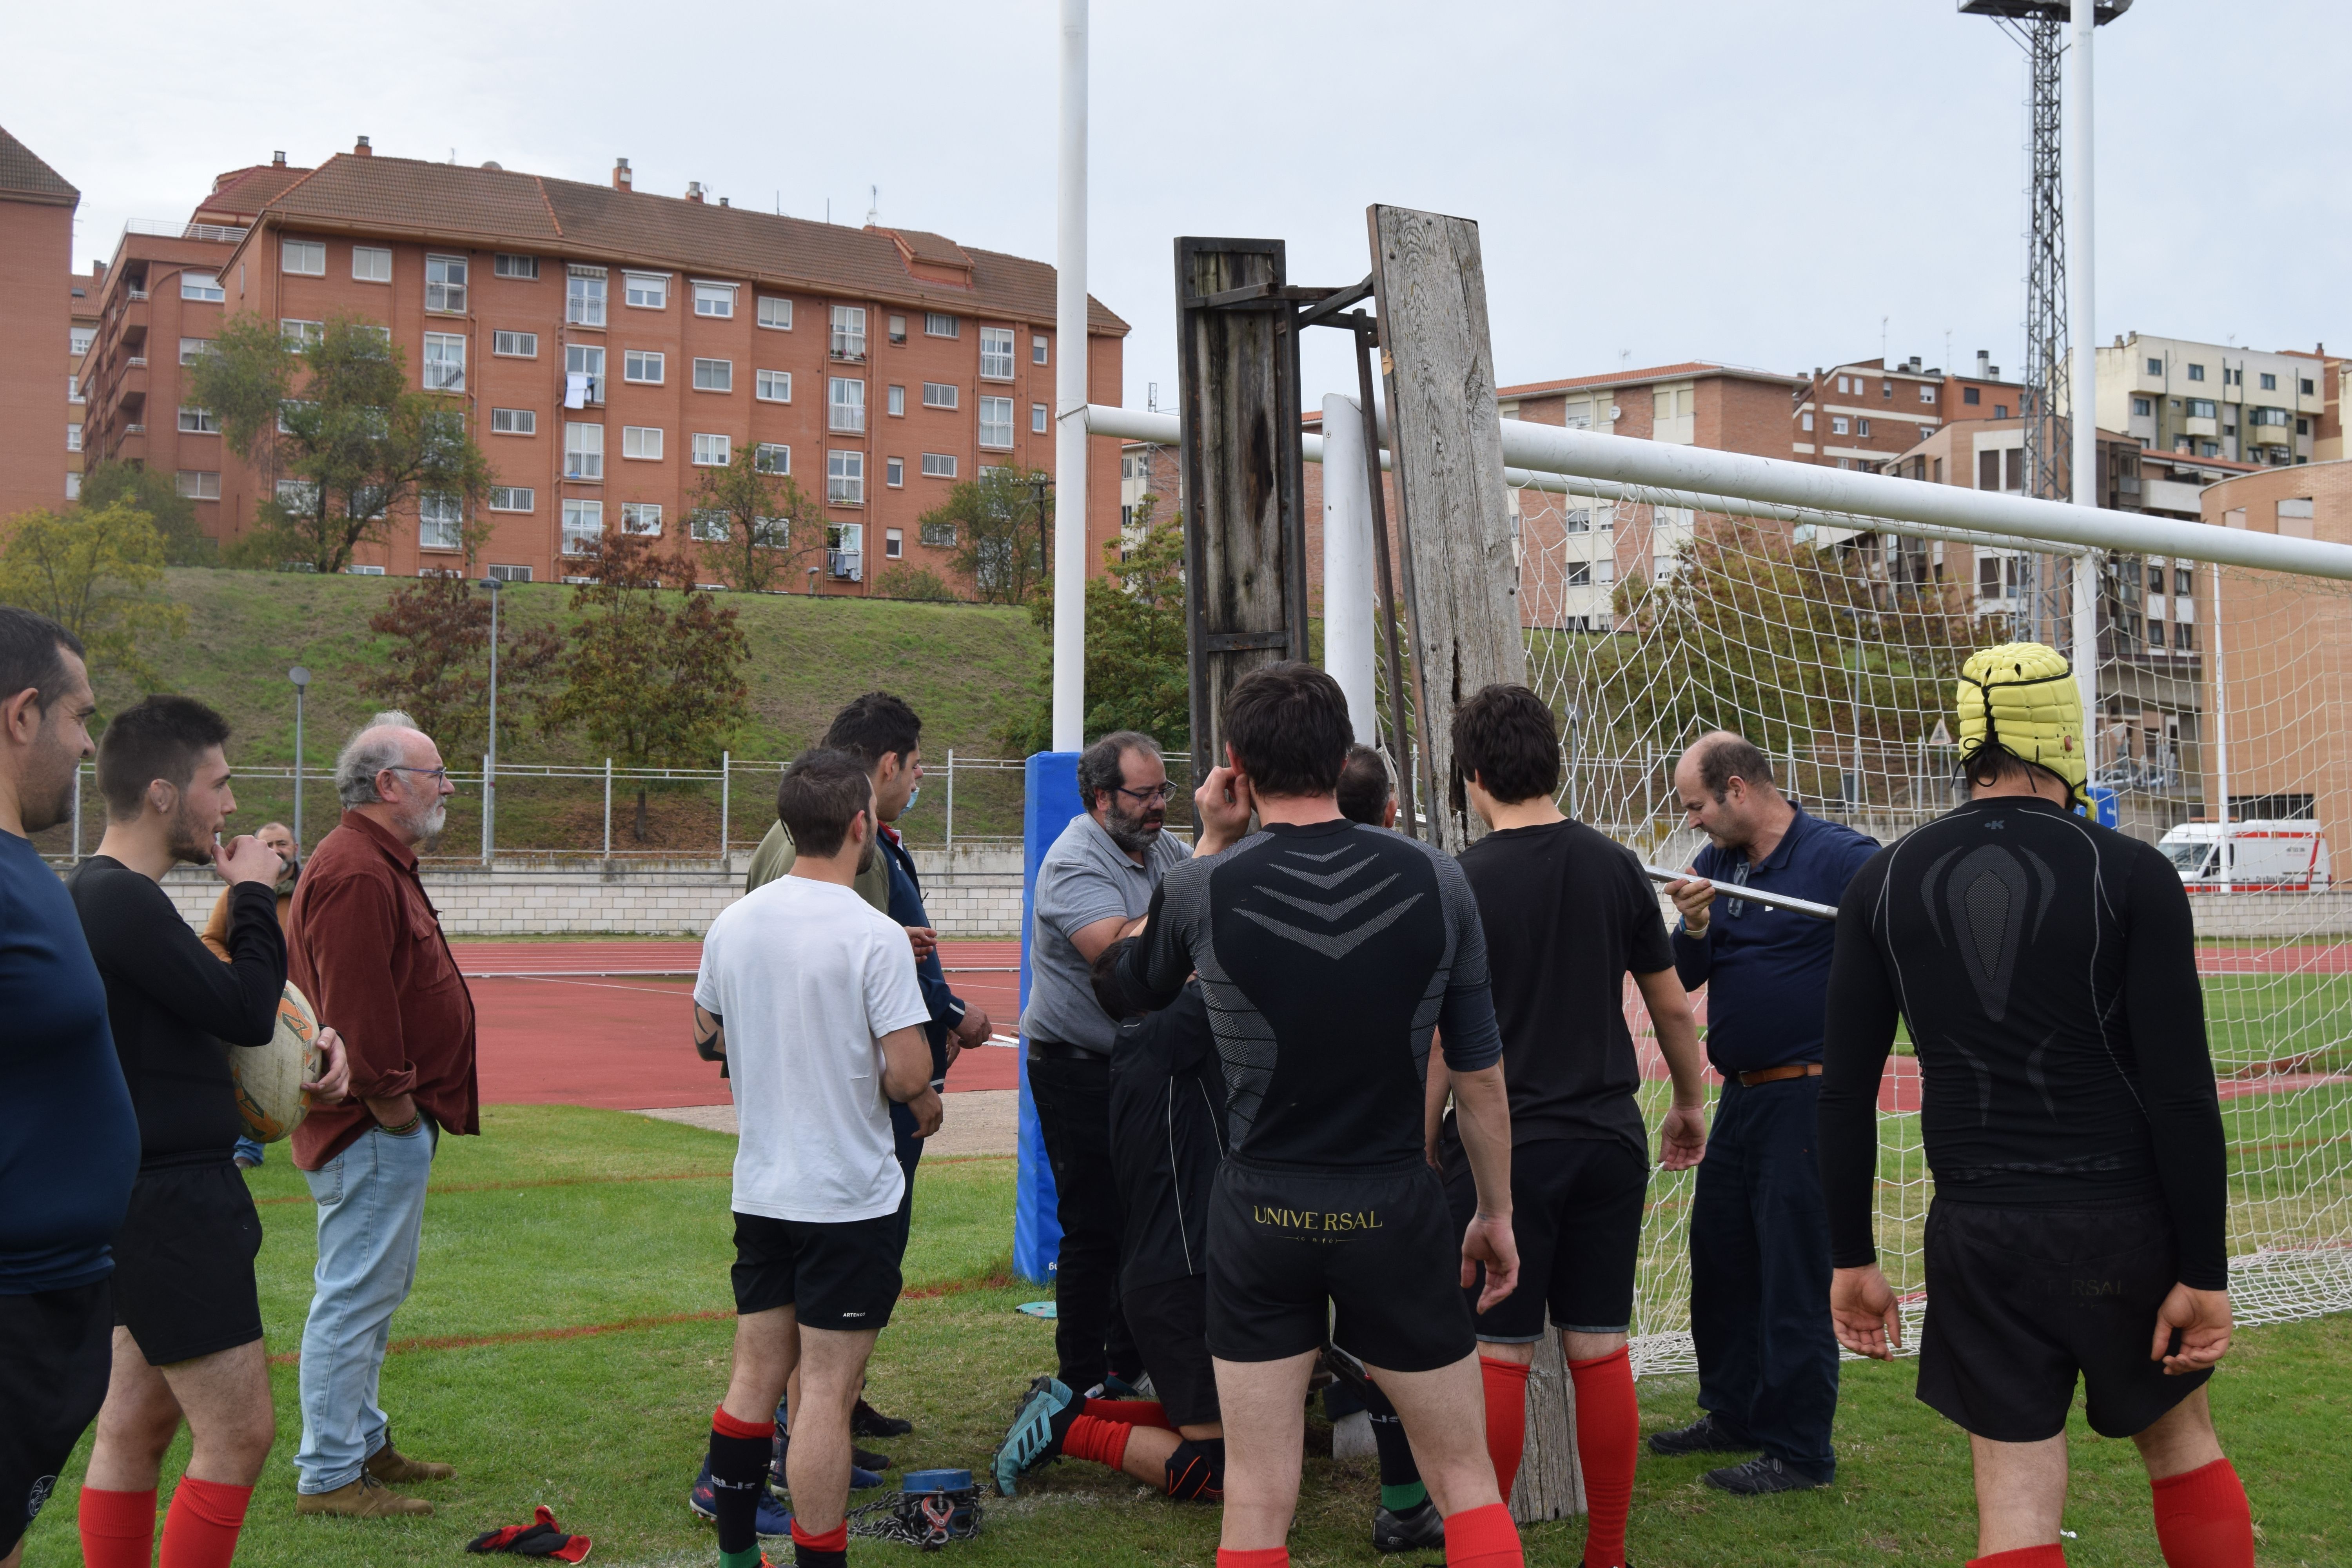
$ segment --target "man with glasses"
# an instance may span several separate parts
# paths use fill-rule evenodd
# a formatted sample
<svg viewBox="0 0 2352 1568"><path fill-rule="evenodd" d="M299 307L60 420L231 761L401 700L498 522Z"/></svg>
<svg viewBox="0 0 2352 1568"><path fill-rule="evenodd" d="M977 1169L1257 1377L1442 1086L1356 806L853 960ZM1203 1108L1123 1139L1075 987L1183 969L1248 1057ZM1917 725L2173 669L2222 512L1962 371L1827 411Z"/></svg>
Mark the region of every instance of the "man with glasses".
<svg viewBox="0 0 2352 1568"><path fill-rule="evenodd" d="M1030 996L1022 1019L1029 1086L1055 1179L1062 1237L1057 1268L1056 1346L1061 1384L1089 1394L1140 1377L1141 1361L1117 1300L1122 1220L1109 1142L1109 1059L1118 1027L1096 1000L1090 973L1093 961L1111 943L1134 931L1168 868L1188 858L1190 849L1163 829L1171 786L1158 742L1139 731L1118 731L1097 740L1080 758L1076 779L1086 811L1073 820L1039 862L1034 894Z"/></svg>
<svg viewBox="0 0 2352 1568"><path fill-rule="evenodd" d="M316 1199L319 1258L300 1358L297 1513L372 1517L432 1513L430 1502L393 1490L393 1485L449 1478L451 1466L413 1460L397 1452L376 1394L391 1320L415 1279L426 1184L439 1132L478 1133L475 1011L418 873L417 851L441 832L453 787L435 743L403 712L383 712L351 738L336 761L335 786L345 811L306 865L290 910L289 974L326 1023L343 1035L350 1066L350 1097L340 1105L315 1108L292 1136L292 1156Z"/></svg>

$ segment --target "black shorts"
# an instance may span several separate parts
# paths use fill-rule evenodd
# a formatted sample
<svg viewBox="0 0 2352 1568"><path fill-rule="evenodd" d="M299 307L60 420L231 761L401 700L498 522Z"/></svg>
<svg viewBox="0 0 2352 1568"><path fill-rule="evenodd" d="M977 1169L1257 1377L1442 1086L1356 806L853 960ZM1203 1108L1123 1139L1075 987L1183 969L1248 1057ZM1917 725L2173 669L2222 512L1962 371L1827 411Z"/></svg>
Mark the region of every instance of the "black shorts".
<svg viewBox="0 0 2352 1568"><path fill-rule="evenodd" d="M1318 1350L1328 1335L1374 1368L1400 1372L1433 1371L1473 1353L1475 1342L1470 1315L1458 1289L1459 1234L1453 1229L1439 1176L1423 1163L1361 1169L1282 1169L1253 1163L1236 1156L1221 1165L1213 1195L1208 1227L1208 1343L1215 1358L1240 1363L1271 1362Z"/></svg>
<svg viewBox="0 0 2352 1568"><path fill-rule="evenodd" d="M887 1324L901 1288L899 1220L896 1211L875 1218L831 1223L793 1221L738 1213L734 1214L736 1255L731 1279L739 1315L793 1306L801 1326L844 1331L878 1330Z"/></svg>
<svg viewBox="0 0 2352 1568"><path fill-rule="evenodd" d="M13 1549L47 1500L67 1460L102 1405L110 1376L112 1317L110 1280L27 1295L0 1295L0 1558Z"/></svg>
<svg viewBox="0 0 2352 1568"><path fill-rule="evenodd" d="M116 1323L128 1328L148 1364L165 1366L259 1341L264 1337L254 1268L264 1233L244 1176L224 1152L218 1161L142 1169L134 1183L126 1218L114 1244L113 1306Z"/></svg>
<svg viewBox="0 0 2352 1568"><path fill-rule="evenodd" d="M1522 1272L1516 1291L1475 1320L1477 1338L1488 1342L1531 1343L1543 1338L1548 1310L1550 1325L1564 1331L1597 1334L1626 1332L1630 1325L1648 1176L1648 1157L1621 1140L1604 1139L1548 1139L1512 1149L1513 1230ZM1465 1164L1446 1184L1455 1234L1466 1227L1475 1210L1475 1188ZM1481 1268L1478 1284L1464 1293L1473 1311L1485 1278Z"/></svg>
<svg viewBox="0 0 2352 1568"><path fill-rule="evenodd" d="M2162 1205L2102 1209L2008 1208L1939 1201L1932 1204L1923 1239L1927 1301L1916 1396L1972 1435L2000 1442L2038 1442L2063 1433L2079 1373L2084 1386L2089 1425L2104 1437L2125 1437L2143 1431L2210 1378L2210 1371L2169 1377L2149 1354L2158 1308L2178 1280L2170 1215Z"/></svg>
<svg viewBox="0 0 2352 1568"><path fill-rule="evenodd" d="M1192 1275L1160 1281L1127 1291L1122 1298L1125 1316L1158 1397L1170 1422L1178 1426L1218 1423L1222 1417L1206 1336L1208 1282L1204 1275Z"/></svg>

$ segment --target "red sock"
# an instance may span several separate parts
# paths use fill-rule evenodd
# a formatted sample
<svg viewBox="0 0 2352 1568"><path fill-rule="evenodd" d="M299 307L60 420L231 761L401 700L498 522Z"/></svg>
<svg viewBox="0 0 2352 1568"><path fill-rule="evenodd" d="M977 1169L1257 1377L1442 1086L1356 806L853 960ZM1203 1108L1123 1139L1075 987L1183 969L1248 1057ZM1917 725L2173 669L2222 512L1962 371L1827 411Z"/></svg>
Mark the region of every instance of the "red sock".
<svg viewBox="0 0 2352 1568"><path fill-rule="evenodd" d="M1968 1561L1967 1568L2067 1568L2062 1544L2051 1544L2018 1549Z"/></svg>
<svg viewBox="0 0 2352 1568"><path fill-rule="evenodd" d="M1523 1457L1526 1426L1525 1397L1531 1364L1493 1359L1481 1355L1479 1361L1485 1396L1487 1443L1500 1496L1507 1502Z"/></svg>
<svg viewBox="0 0 2352 1568"><path fill-rule="evenodd" d="M2187 1473L2151 1482L2155 1521L2163 1559L2169 1568L2252 1568L2254 1559L2250 1507L2244 1489L2231 1462L2225 1458Z"/></svg>
<svg viewBox="0 0 2352 1568"><path fill-rule="evenodd" d="M177 1486L166 1515L157 1568L230 1568L253 1488L184 1477Z"/></svg>
<svg viewBox="0 0 2352 1568"><path fill-rule="evenodd" d="M1639 1412L1627 1347L1602 1357L1568 1363L1574 1387L1576 1442L1587 1492L1588 1531L1583 1560L1588 1568L1618 1568L1625 1557L1625 1533L1639 1446Z"/></svg>
<svg viewBox="0 0 2352 1568"><path fill-rule="evenodd" d="M1286 1545L1273 1548L1240 1550L1219 1548L1216 1556L1216 1568L1289 1568L1289 1560Z"/></svg>
<svg viewBox="0 0 2352 1568"><path fill-rule="evenodd" d="M790 1537L796 1548L804 1548L811 1551L840 1553L846 1552L846 1521L823 1534L811 1534L803 1531L796 1517L792 1523Z"/></svg>
<svg viewBox="0 0 2352 1568"><path fill-rule="evenodd" d="M1102 1420L1135 1426L1173 1430L1172 1425L1166 1416L1163 1405L1158 1401L1118 1401L1090 1397L1086 1403L1086 1415Z"/></svg>
<svg viewBox="0 0 2352 1568"><path fill-rule="evenodd" d="M79 1494L78 1520L83 1559L87 1568L149 1568L154 1538L157 1495L153 1489L142 1491L109 1491L84 1486Z"/></svg>
<svg viewBox="0 0 2352 1568"><path fill-rule="evenodd" d="M1507 1503L1502 1502L1457 1512L1444 1519L1445 1563L1448 1568L1524 1568L1522 1547ZM1526 1369L1521 1368L1523 1384Z"/></svg>
<svg viewBox="0 0 2352 1568"><path fill-rule="evenodd" d="M1128 1424L1100 1419L1089 1413L1075 1418L1064 1438L1061 1451L1066 1457L1094 1461L1118 1470L1134 1427ZM1087 1407L1090 1413L1093 1407L1091 1400Z"/></svg>
<svg viewBox="0 0 2352 1568"><path fill-rule="evenodd" d="M773 1419L758 1423L745 1422L730 1415L721 1405L714 1409L712 1429L722 1436L750 1439L772 1438L775 1430Z"/></svg>

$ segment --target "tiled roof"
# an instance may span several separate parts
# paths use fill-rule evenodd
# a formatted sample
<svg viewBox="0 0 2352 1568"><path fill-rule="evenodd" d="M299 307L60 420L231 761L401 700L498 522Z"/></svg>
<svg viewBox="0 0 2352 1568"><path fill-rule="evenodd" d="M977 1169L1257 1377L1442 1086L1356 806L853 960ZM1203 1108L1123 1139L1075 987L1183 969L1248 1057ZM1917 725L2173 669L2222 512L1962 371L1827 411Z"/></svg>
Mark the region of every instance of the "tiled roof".
<svg viewBox="0 0 2352 1568"><path fill-rule="evenodd" d="M1801 384L1802 378L1713 362L1685 362L1667 365L1496 388L1498 398L1524 397L1596 387L1643 384L1659 381L1714 375L1725 375L1789 385Z"/></svg>
<svg viewBox="0 0 2352 1568"><path fill-rule="evenodd" d="M268 205L287 227L328 226L552 254L587 261L657 264L803 289L968 310L981 303L1031 321L1051 321L1056 306L1053 268L1026 258L957 247L940 237L898 232L962 256L973 271L971 289L944 287L911 276L896 240L886 233L514 172L384 157L339 154L294 184ZM1090 323L1097 331L1123 332L1128 324L1097 302L1090 300Z"/></svg>
<svg viewBox="0 0 2352 1568"><path fill-rule="evenodd" d="M76 205L80 192L6 131L0 128L0 195L46 205Z"/></svg>
<svg viewBox="0 0 2352 1568"><path fill-rule="evenodd" d="M311 173L310 169L277 163L250 166L225 174L217 179L213 192L196 205L197 214L224 214L249 219L297 181Z"/></svg>
<svg viewBox="0 0 2352 1568"><path fill-rule="evenodd" d="M878 232L895 235L916 259L958 266L970 266L971 258L966 251L947 237L929 232L908 229L879 229Z"/></svg>

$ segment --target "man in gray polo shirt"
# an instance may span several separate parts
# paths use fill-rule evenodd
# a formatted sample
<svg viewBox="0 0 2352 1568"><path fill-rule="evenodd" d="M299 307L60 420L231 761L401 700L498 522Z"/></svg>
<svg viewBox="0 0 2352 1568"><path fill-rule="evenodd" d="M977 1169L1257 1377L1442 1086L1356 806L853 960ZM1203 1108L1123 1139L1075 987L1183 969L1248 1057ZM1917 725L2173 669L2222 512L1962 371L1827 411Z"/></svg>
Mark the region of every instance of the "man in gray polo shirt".
<svg viewBox="0 0 2352 1568"><path fill-rule="evenodd" d="M1023 1018L1030 1088L1056 1186L1058 1219L1063 1232L1056 1274L1058 1377L1074 1391L1089 1391L1113 1374L1130 1380L1141 1374L1140 1360L1116 1302L1121 1219L1109 1147L1108 1060L1117 1027L1095 999L1090 979L1091 961L1144 915L1167 868L1189 857L1188 847L1162 829L1171 787L1158 742L1139 731L1118 731L1097 740L1079 759L1077 783L1087 810L1070 823L1039 863L1034 896L1030 995Z"/></svg>

